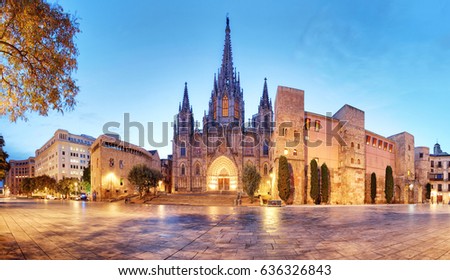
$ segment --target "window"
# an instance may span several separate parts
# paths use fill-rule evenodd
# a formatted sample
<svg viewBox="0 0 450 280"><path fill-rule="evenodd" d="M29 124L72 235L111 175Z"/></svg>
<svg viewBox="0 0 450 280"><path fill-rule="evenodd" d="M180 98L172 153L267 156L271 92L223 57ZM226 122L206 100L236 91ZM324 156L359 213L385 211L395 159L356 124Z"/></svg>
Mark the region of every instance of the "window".
<svg viewBox="0 0 450 280"><path fill-rule="evenodd" d="M123 178L120 178L120 186L123 186Z"/></svg>
<svg viewBox="0 0 450 280"><path fill-rule="evenodd" d="M268 165L266 164L264 164L264 168L263 172L265 172L262 174L267 175L268 173Z"/></svg>
<svg viewBox="0 0 450 280"><path fill-rule="evenodd" d="M381 149L383 144L383 141L382 140L378 140L378 148Z"/></svg>
<svg viewBox="0 0 450 280"><path fill-rule="evenodd" d="M419 158L423 158L424 154L423 153L419 153Z"/></svg>
<svg viewBox="0 0 450 280"><path fill-rule="evenodd" d="M357 164L361 164L361 162L359 158L357 161Z"/></svg>
<svg viewBox="0 0 450 280"><path fill-rule="evenodd" d="M318 120L316 120L315 123L315 131L318 132L320 130L321 126L321 122Z"/></svg>
<svg viewBox="0 0 450 280"><path fill-rule="evenodd" d="M310 118L306 118L305 121L305 130L309 130L310 128L311 123L311 119Z"/></svg>
<svg viewBox="0 0 450 280"><path fill-rule="evenodd" d="M266 156L269 154L269 146L267 142L268 141L264 141L263 146L263 155Z"/></svg>
<svg viewBox="0 0 450 280"><path fill-rule="evenodd" d="M185 166L183 163L181 166L181 176L185 176L186 173Z"/></svg>
<svg viewBox="0 0 450 280"><path fill-rule="evenodd" d="M119 163L119 168L122 169L124 168L124 165L123 160L120 160Z"/></svg>
<svg viewBox="0 0 450 280"><path fill-rule="evenodd" d="M351 148L354 148L354 142L351 142Z"/></svg>
<svg viewBox="0 0 450 280"><path fill-rule="evenodd" d="M438 163L438 167L437 165L438 168L442 168L442 163L440 160Z"/></svg>
<svg viewBox="0 0 450 280"><path fill-rule="evenodd" d="M351 158L351 164L354 164L354 158Z"/></svg>
<svg viewBox="0 0 450 280"><path fill-rule="evenodd" d="M196 164L195 171L195 175L198 176L200 175L200 164Z"/></svg>
<svg viewBox="0 0 450 280"><path fill-rule="evenodd" d="M239 112L239 103L237 99L235 99L234 106L234 117L238 119L240 115Z"/></svg>
<svg viewBox="0 0 450 280"><path fill-rule="evenodd" d="M287 136L288 130L286 127L281 127L280 130L280 136Z"/></svg>
<svg viewBox="0 0 450 280"><path fill-rule="evenodd" d="M393 147L393 145L391 144L389 144L389 152L392 153Z"/></svg>
<svg viewBox="0 0 450 280"><path fill-rule="evenodd" d="M62 151L62 155L65 155L65 151Z"/></svg>
<svg viewBox="0 0 450 280"><path fill-rule="evenodd" d="M297 149L294 149L293 154L295 156L297 156Z"/></svg>
<svg viewBox="0 0 450 280"><path fill-rule="evenodd" d="M431 167L434 168L434 161L431 161Z"/></svg>
<svg viewBox="0 0 450 280"><path fill-rule="evenodd" d="M366 138L366 145L370 145L371 137L367 135Z"/></svg>
<svg viewBox="0 0 450 280"><path fill-rule="evenodd" d="M111 158L109 160L109 165L110 167L114 167L114 160L115 159Z"/></svg>
<svg viewBox="0 0 450 280"><path fill-rule="evenodd" d="M438 191L442 191L442 184L438 184Z"/></svg>
<svg viewBox="0 0 450 280"><path fill-rule="evenodd" d="M411 151L411 147L412 146L408 145L408 151Z"/></svg>
<svg viewBox="0 0 450 280"><path fill-rule="evenodd" d="M228 117L228 108L229 110L228 97L226 96L224 96L222 100L222 116L224 117Z"/></svg>
<svg viewBox="0 0 450 280"><path fill-rule="evenodd" d="M387 151L388 147L388 143L386 142L384 142L383 150L386 151Z"/></svg>
<svg viewBox="0 0 450 280"><path fill-rule="evenodd" d="M185 157L186 155L186 144L185 142L181 142L180 155L181 157Z"/></svg>
<svg viewBox="0 0 450 280"><path fill-rule="evenodd" d="M286 147L284 150L284 155L288 155L289 153L288 149Z"/></svg>
<svg viewBox="0 0 450 280"><path fill-rule="evenodd" d="M358 142L357 147L357 149L360 149L360 144Z"/></svg>
<svg viewBox="0 0 450 280"><path fill-rule="evenodd" d="M375 147L376 147L377 141L377 139L376 138L372 138L372 146Z"/></svg>

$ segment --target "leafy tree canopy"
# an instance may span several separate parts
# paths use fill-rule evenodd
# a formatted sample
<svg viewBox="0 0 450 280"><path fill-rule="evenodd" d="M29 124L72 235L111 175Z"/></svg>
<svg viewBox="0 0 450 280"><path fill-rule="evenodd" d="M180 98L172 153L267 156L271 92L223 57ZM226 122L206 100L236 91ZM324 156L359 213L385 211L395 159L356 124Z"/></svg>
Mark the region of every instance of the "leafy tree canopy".
<svg viewBox="0 0 450 280"><path fill-rule="evenodd" d="M76 103L75 98L79 89L71 75L77 68L77 61L78 51L73 39L79 31L77 19L64 11L58 4L50 4L43 0L1 0L0 5L0 77L1 81L0 94L0 115L9 115L10 121L15 121L19 118L26 120L26 112L37 112L41 115L47 115L49 110L56 110L61 112L73 109Z"/></svg>
<svg viewBox="0 0 450 280"><path fill-rule="evenodd" d="M251 202L252 204L254 200L254 195L258 188L261 180L261 176L255 166L248 164L244 167L243 174L243 180L244 190L250 198Z"/></svg>

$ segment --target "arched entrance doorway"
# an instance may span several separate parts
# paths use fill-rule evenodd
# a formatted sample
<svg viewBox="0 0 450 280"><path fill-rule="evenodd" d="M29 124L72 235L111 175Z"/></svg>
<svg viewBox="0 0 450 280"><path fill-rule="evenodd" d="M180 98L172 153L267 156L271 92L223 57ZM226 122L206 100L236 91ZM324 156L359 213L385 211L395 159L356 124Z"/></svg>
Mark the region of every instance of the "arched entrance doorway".
<svg viewBox="0 0 450 280"><path fill-rule="evenodd" d="M212 162L208 169L207 174L207 191L237 191L238 176L238 172L235 165L228 157L224 156L220 156Z"/></svg>

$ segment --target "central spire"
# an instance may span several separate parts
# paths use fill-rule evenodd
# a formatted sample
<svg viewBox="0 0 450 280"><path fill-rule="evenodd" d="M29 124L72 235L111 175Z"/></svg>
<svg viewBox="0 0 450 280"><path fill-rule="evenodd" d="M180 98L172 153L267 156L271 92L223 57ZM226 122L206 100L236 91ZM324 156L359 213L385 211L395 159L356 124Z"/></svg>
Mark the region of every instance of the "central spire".
<svg viewBox="0 0 450 280"><path fill-rule="evenodd" d="M227 85L233 81L234 76L234 72L232 56L231 40L230 33L231 31L229 23L229 19L228 15L226 19L225 40L223 54L221 69L219 76L219 82L225 83Z"/></svg>

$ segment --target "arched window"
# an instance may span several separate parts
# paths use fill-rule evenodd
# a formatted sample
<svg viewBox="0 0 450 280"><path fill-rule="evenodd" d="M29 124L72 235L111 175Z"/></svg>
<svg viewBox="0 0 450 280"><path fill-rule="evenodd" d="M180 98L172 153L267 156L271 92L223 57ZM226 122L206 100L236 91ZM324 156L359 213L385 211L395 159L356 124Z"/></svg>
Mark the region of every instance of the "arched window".
<svg viewBox="0 0 450 280"><path fill-rule="evenodd" d="M351 142L351 148L354 148L354 142Z"/></svg>
<svg viewBox="0 0 450 280"><path fill-rule="evenodd" d="M185 166L186 165L182 164L180 170L181 168L180 173L180 175L183 176L185 176L186 172Z"/></svg>
<svg viewBox="0 0 450 280"><path fill-rule="evenodd" d="M235 99L234 104L234 117L237 119L239 119L240 116L239 103L237 99Z"/></svg>
<svg viewBox="0 0 450 280"><path fill-rule="evenodd" d="M359 158L357 161L358 164L361 164L361 162Z"/></svg>
<svg viewBox="0 0 450 280"><path fill-rule="evenodd" d="M266 140L265 142L264 140L263 145L263 155L266 156L269 154L269 146Z"/></svg>
<svg viewBox="0 0 450 280"><path fill-rule="evenodd" d="M185 142L181 142L180 149L180 155L181 157L185 157L186 155L186 144Z"/></svg>
<svg viewBox="0 0 450 280"><path fill-rule="evenodd" d="M200 164L197 163L195 169L195 175L198 176L200 175Z"/></svg>
<svg viewBox="0 0 450 280"><path fill-rule="evenodd" d="M264 175L266 175L268 174L268 165L266 164L264 164L264 171L263 169Z"/></svg>
<svg viewBox="0 0 450 280"><path fill-rule="evenodd" d="M228 97L226 96L224 96L222 100L222 116L224 117L228 117L228 108L229 110Z"/></svg>

